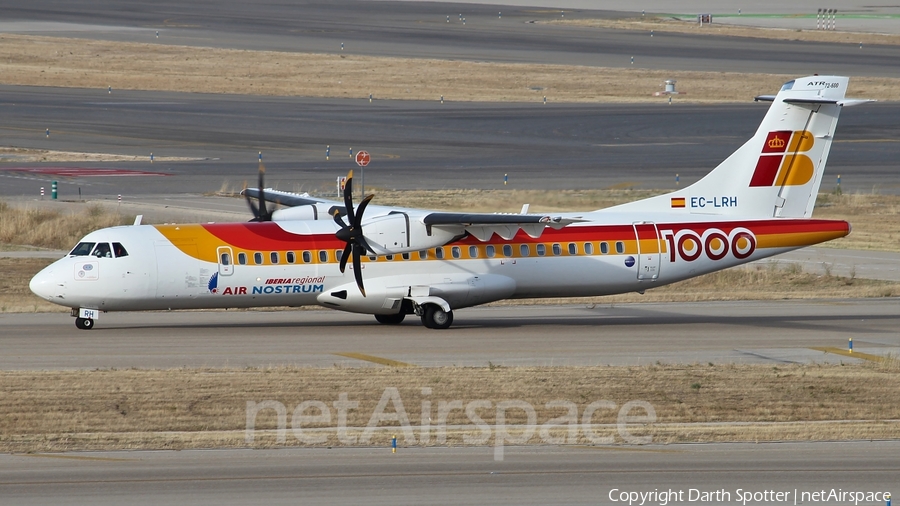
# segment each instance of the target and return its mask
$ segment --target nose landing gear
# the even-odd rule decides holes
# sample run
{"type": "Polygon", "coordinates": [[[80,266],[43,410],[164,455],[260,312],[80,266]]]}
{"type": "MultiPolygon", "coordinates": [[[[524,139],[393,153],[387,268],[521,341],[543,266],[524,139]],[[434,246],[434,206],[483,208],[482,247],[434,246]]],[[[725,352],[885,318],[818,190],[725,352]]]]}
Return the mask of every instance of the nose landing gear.
{"type": "Polygon", "coordinates": [[[75,320],[75,324],[78,329],[85,330],[91,330],[94,326],[94,320],[89,318],[85,318],[77,317],[75,320]]]}
{"type": "Polygon", "coordinates": [[[75,324],[78,329],[83,330],[89,330],[93,328],[95,321],[99,316],[100,311],[98,309],[80,308],[73,308],[71,311],[71,316],[75,318],[75,324]]]}

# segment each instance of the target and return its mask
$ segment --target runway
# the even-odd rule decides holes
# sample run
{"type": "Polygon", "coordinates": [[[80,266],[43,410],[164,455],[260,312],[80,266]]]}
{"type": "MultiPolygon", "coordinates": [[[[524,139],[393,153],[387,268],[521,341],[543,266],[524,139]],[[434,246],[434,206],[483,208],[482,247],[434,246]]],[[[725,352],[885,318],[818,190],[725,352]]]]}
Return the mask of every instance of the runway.
{"type": "Polygon", "coordinates": [[[454,327],[447,331],[429,331],[413,316],[399,326],[379,325],[372,317],[325,310],[116,313],[103,314],[92,331],[77,331],[69,314],[0,314],[0,370],[130,368],[310,366],[314,367],[381,367],[384,359],[422,367],[503,365],[545,366],[728,363],[790,364],[853,361],[857,359],[812,349],[826,347],[846,349],[848,336],[854,338],[854,351],[878,355],[900,352],[900,316],[895,299],[855,300],[691,303],[482,307],[455,311],[454,327]]]}
{"type": "MultiPolygon", "coordinates": [[[[851,501],[812,501],[802,493],[839,491],[870,493],[896,490],[900,443],[893,441],[876,442],[676,445],[637,447],[506,447],[504,461],[493,461],[493,448],[401,448],[396,455],[386,448],[368,448],[69,453],[61,455],[0,455],[0,486],[5,500],[18,505],[45,504],[143,505],[302,504],[478,504],[501,505],[536,504],[623,504],[622,492],[681,492],[681,497],[644,504],[700,504],[690,494],[719,492],[704,504],[794,504],[795,495],[799,504],[855,504],[851,501]],[[768,490],[773,500],[752,500],[763,496],[768,490]],[[780,502],[773,499],[776,491],[785,494],[780,502]]],[[[860,504],[885,504],[864,499],[860,504]]]]}
{"type": "MultiPolygon", "coordinates": [[[[623,5],[607,3],[604,11],[577,9],[561,15],[560,10],[527,7],[421,2],[351,1],[286,3],[271,1],[249,3],[232,0],[217,3],[214,16],[204,2],[180,2],[161,8],[150,7],[139,0],[116,2],[115,9],[98,0],[69,1],[64,12],[43,1],[5,6],[1,31],[241,49],[339,53],[363,55],[582,65],[631,68],[630,57],[635,56],[637,67],[678,70],[735,71],[806,75],[829,72],[847,75],[898,76],[896,65],[900,46],[872,46],[861,52],[857,44],[815,43],[686,34],[658,34],[652,38],[646,32],[579,27],[547,23],[559,19],[640,17],[639,9],[650,7],[634,5],[635,12],[619,12],[623,5]]],[[[815,13],[817,3],[805,2],[794,7],[798,12],[815,13]]],[[[896,33],[896,22],[877,22],[882,31],[896,33]]],[[[896,12],[889,8],[864,6],[874,12],[896,12]]],[[[736,13],[740,6],[735,1],[729,6],[728,13],[736,13]]],[[[657,2],[665,13],[674,7],[657,2]]],[[[700,7],[685,5],[686,10],[700,7]]]]}
{"type": "MultiPolygon", "coordinates": [[[[535,189],[618,188],[673,188],[697,181],[751,137],[768,108],[763,104],[716,105],[485,104],[393,101],[339,100],[118,91],[113,97],[104,91],[11,87],[0,87],[0,109],[5,119],[0,131],[6,145],[66,151],[111,153],[146,156],[144,163],[5,163],[0,166],[0,196],[38,197],[41,185],[48,190],[52,179],[60,182],[60,199],[86,199],[208,193],[230,186],[234,191],[256,174],[257,153],[261,151],[268,169],[267,184],[286,190],[333,190],[335,179],[356,166],[347,151],[367,149],[374,159],[365,172],[366,186],[396,189],[495,188],[535,189]],[[171,175],[154,177],[72,177],[29,173],[30,168],[76,167],[137,170],[171,175]],[[150,163],[151,152],[157,157],[176,156],[200,159],[188,162],[150,163]],[[330,146],[330,160],[326,162],[326,146],[330,146]]],[[[839,174],[844,192],[898,193],[895,153],[900,145],[900,104],[887,103],[849,109],[841,115],[822,188],[827,191],[835,186],[839,174]]]]}
{"type": "MultiPolygon", "coordinates": [[[[355,166],[348,151],[366,149],[374,158],[367,174],[368,185],[389,188],[501,188],[508,174],[508,188],[675,188],[676,174],[682,186],[701,178],[753,134],[766,109],[765,104],[716,105],[619,105],[513,104],[382,101],[215,95],[2,86],[0,90],[1,134],[5,144],[22,147],[146,156],[146,162],[73,164],[4,164],[0,169],[0,196],[35,196],[54,179],[60,181],[60,199],[205,193],[229,186],[236,188],[254,175],[258,152],[263,151],[271,185],[290,190],[332,188],[336,178],[355,166]],[[17,168],[78,167],[153,171],[174,177],[65,177],[11,170],[17,168]],[[199,158],[191,162],[149,164],[151,155],[199,158]]],[[[562,26],[532,21],[553,20],[556,10],[509,6],[498,19],[496,6],[413,2],[304,2],[299,4],[222,2],[212,17],[203,2],[181,2],[157,9],[136,0],[117,2],[114,10],[101,0],[77,0],[62,11],[42,2],[6,6],[0,31],[262,50],[327,52],[369,55],[627,67],[633,55],[639,68],[685,70],[803,74],[822,73],[899,77],[900,46],[874,46],[863,51],[853,45],[673,34],[651,38],[640,32],[562,26]],[[458,22],[464,9],[467,23],[458,22]]],[[[834,186],[840,173],[844,191],[899,192],[894,156],[900,143],[900,104],[877,104],[843,112],[823,188],[834,186]]],[[[618,18],[636,13],[577,10],[568,16],[618,18]]]]}

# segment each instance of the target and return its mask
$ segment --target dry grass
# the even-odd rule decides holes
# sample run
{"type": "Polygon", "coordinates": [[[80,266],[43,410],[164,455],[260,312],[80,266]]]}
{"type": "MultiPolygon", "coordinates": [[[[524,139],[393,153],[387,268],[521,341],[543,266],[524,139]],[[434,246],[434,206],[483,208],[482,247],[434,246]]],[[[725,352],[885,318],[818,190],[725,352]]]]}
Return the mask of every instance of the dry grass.
{"type": "Polygon", "coordinates": [[[485,190],[463,189],[429,190],[393,190],[373,187],[370,191],[376,195],[373,204],[453,211],[465,210],[472,212],[519,212],[523,204],[530,204],[530,212],[559,212],[600,209],[663,193],[657,190],[635,190],[597,189],[575,190],[485,190]]]}
{"type": "Polygon", "coordinates": [[[684,33],[706,35],[759,38],[781,40],[859,44],[900,45],[900,35],[890,34],[852,32],[843,31],[770,28],[730,25],[727,20],[701,26],[695,21],[683,21],[671,18],[650,17],[642,18],[614,20],[602,19],[563,19],[546,22],[552,24],[630,30],[664,33],[684,33]]]}
{"type": "MultiPolygon", "coordinates": [[[[169,448],[226,446],[243,446],[247,401],[278,400],[291,412],[301,401],[320,400],[330,407],[343,392],[360,406],[348,412],[348,427],[365,427],[387,387],[397,388],[411,425],[420,425],[422,400],[431,400],[432,427],[438,424],[438,403],[459,400],[464,405],[474,400],[524,400],[536,408],[538,425],[566,413],[545,406],[551,400],[572,401],[582,414],[587,405],[597,400],[612,400],[618,408],[597,410],[593,424],[615,424],[619,405],[638,399],[650,403],[657,413],[657,423],[644,428],[632,426],[636,435],[653,434],[655,442],[840,439],[900,437],[900,403],[896,402],[900,384],[898,370],[863,364],[773,366],[753,365],[663,365],[632,367],[577,367],[377,369],[309,369],[291,368],[224,370],[174,370],[16,371],[0,372],[0,386],[7,400],[0,405],[0,451],[34,451],[121,448],[169,448]],[[421,393],[424,386],[431,389],[430,395],[421,393]]],[[[463,410],[452,410],[445,422],[451,426],[446,444],[462,444],[461,435],[477,433],[463,410]]],[[[255,424],[261,430],[277,428],[274,411],[262,411],[255,424]]],[[[508,424],[526,423],[523,411],[511,410],[507,414],[508,424]]],[[[478,410],[487,424],[493,424],[495,409],[478,410]]],[[[273,445],[271,434],[260,437],[250,446],[273,445]]],[[[331,422],[313,425],[328,428],[337,424],[335,412],[331,422]]],[[[388,431],[373,441],[384,443],[390,435],[388,431]]],[[[339,444],[331,430],[327,445],[339,444]]],[[[393,413],[395,406],[389,403],[384,413],[393,413]]],[[[429,444],[436,444],[434,429],[429,444]]],[[[286,444],[301,444],[289,437],[286,444]]],[[[613,427],[597,431],[614,433],[613,427]]]]}
{"type": "MultiPolygon", "coordinates": [[[[629,102],[666,100],[650,95],[659,89],[665,79],[677,77],[680,91],[688,92],[675,100],[697,102],[745,101],[756,95],[778,91],[783,82],[796,76],[784,75],[708,72],[687,72],[560,65],[496,63],[364,56],[349,54],[296,53],[179,46],[151,43],[100,41],[23,35],[3,34],[0,38],[0,84],[17,85],[77,87],[118,90],[122,89],[318,97],[363,98],[372,93],[376,99],[437,100],[442,94],[447,101],[495,101],[536,102],[546,95],[551,102],[629,102]]],[[[883,100],[900,100],[900,78],[855,77],[850,83],[853,96],[883,100]]]]}
{"type": "Polygon", "coordinates": [[[129,224],[135,218],[110,212],[98,205],[87,205],[82,213],[66,213],[46,208],[15,208],[0,200],[0,244],[27,245],[52,249],[70,249],[87,233],[100,228],[129,224]]]}
{"type": "Polygon", "coordinates": [[[67,312],[68,308],[52,304],[34,295],[28,287],[31,277],[53,261],[52,259],[34,258],[0,258],[0,270],[3,274],[0,278],[0,313],[43,312],[67,312]]]}
{"type": "Polygon", "coordinates": [[[893,195],[879,195],[875,192],[866,194],[860,193],[839,195],[833,194],[820,194],[814,216],[818,218],[847,220],[852,226],[852,231],[849,236],[825,244],[822,246],[852,249],[890,251],[900,251],[900,197],[893,195]]]}

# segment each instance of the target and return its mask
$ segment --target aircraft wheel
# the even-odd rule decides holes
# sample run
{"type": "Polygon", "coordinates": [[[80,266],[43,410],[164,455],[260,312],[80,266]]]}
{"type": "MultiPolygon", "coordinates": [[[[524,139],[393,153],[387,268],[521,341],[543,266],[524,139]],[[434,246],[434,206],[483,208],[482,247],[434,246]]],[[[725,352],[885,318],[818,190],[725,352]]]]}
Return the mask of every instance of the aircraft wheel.
{"type": "Polygon", "coordinates": [[[75,324],[78,329],[85,330],[89,330],[93,328],[94,324],[93,319],[80,318],[76,318],[75,324]]]}
{"type": "Polygon", "coordinates": [[[441,307],[434,304],[430,304],[425,307],[425,311],[422,317],[423,325],[428,328],[435,329],[446,329],[451,326],[453,319],[452,311],[444,311],[441,307]]]}
{"type": "Polygon", "coordinates": [[[389,325],[395,325],[399,324],[404,321],[406,314],[402,312],[400,313],[387,315],[375,314],[375,318],[379,323],[389,325]]]}

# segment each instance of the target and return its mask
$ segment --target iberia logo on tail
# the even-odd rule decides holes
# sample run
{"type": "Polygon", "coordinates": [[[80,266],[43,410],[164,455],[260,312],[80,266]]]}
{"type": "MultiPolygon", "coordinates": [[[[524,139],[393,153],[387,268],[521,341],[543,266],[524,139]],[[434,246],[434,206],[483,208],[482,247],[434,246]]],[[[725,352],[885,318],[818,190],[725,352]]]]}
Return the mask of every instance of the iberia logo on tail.
{"type": "Polygon", "coordinates": [[[811,180],[814,172],[814,166],[812,161],[805,153],[811,149],[815,142],[813,135],[807,131],[774,131],[769,133],[763,145],[762,150],[750,183],[750,187],[757,187],[780,186],[784,185],[793,186],[806,184],[811,180]]]}

